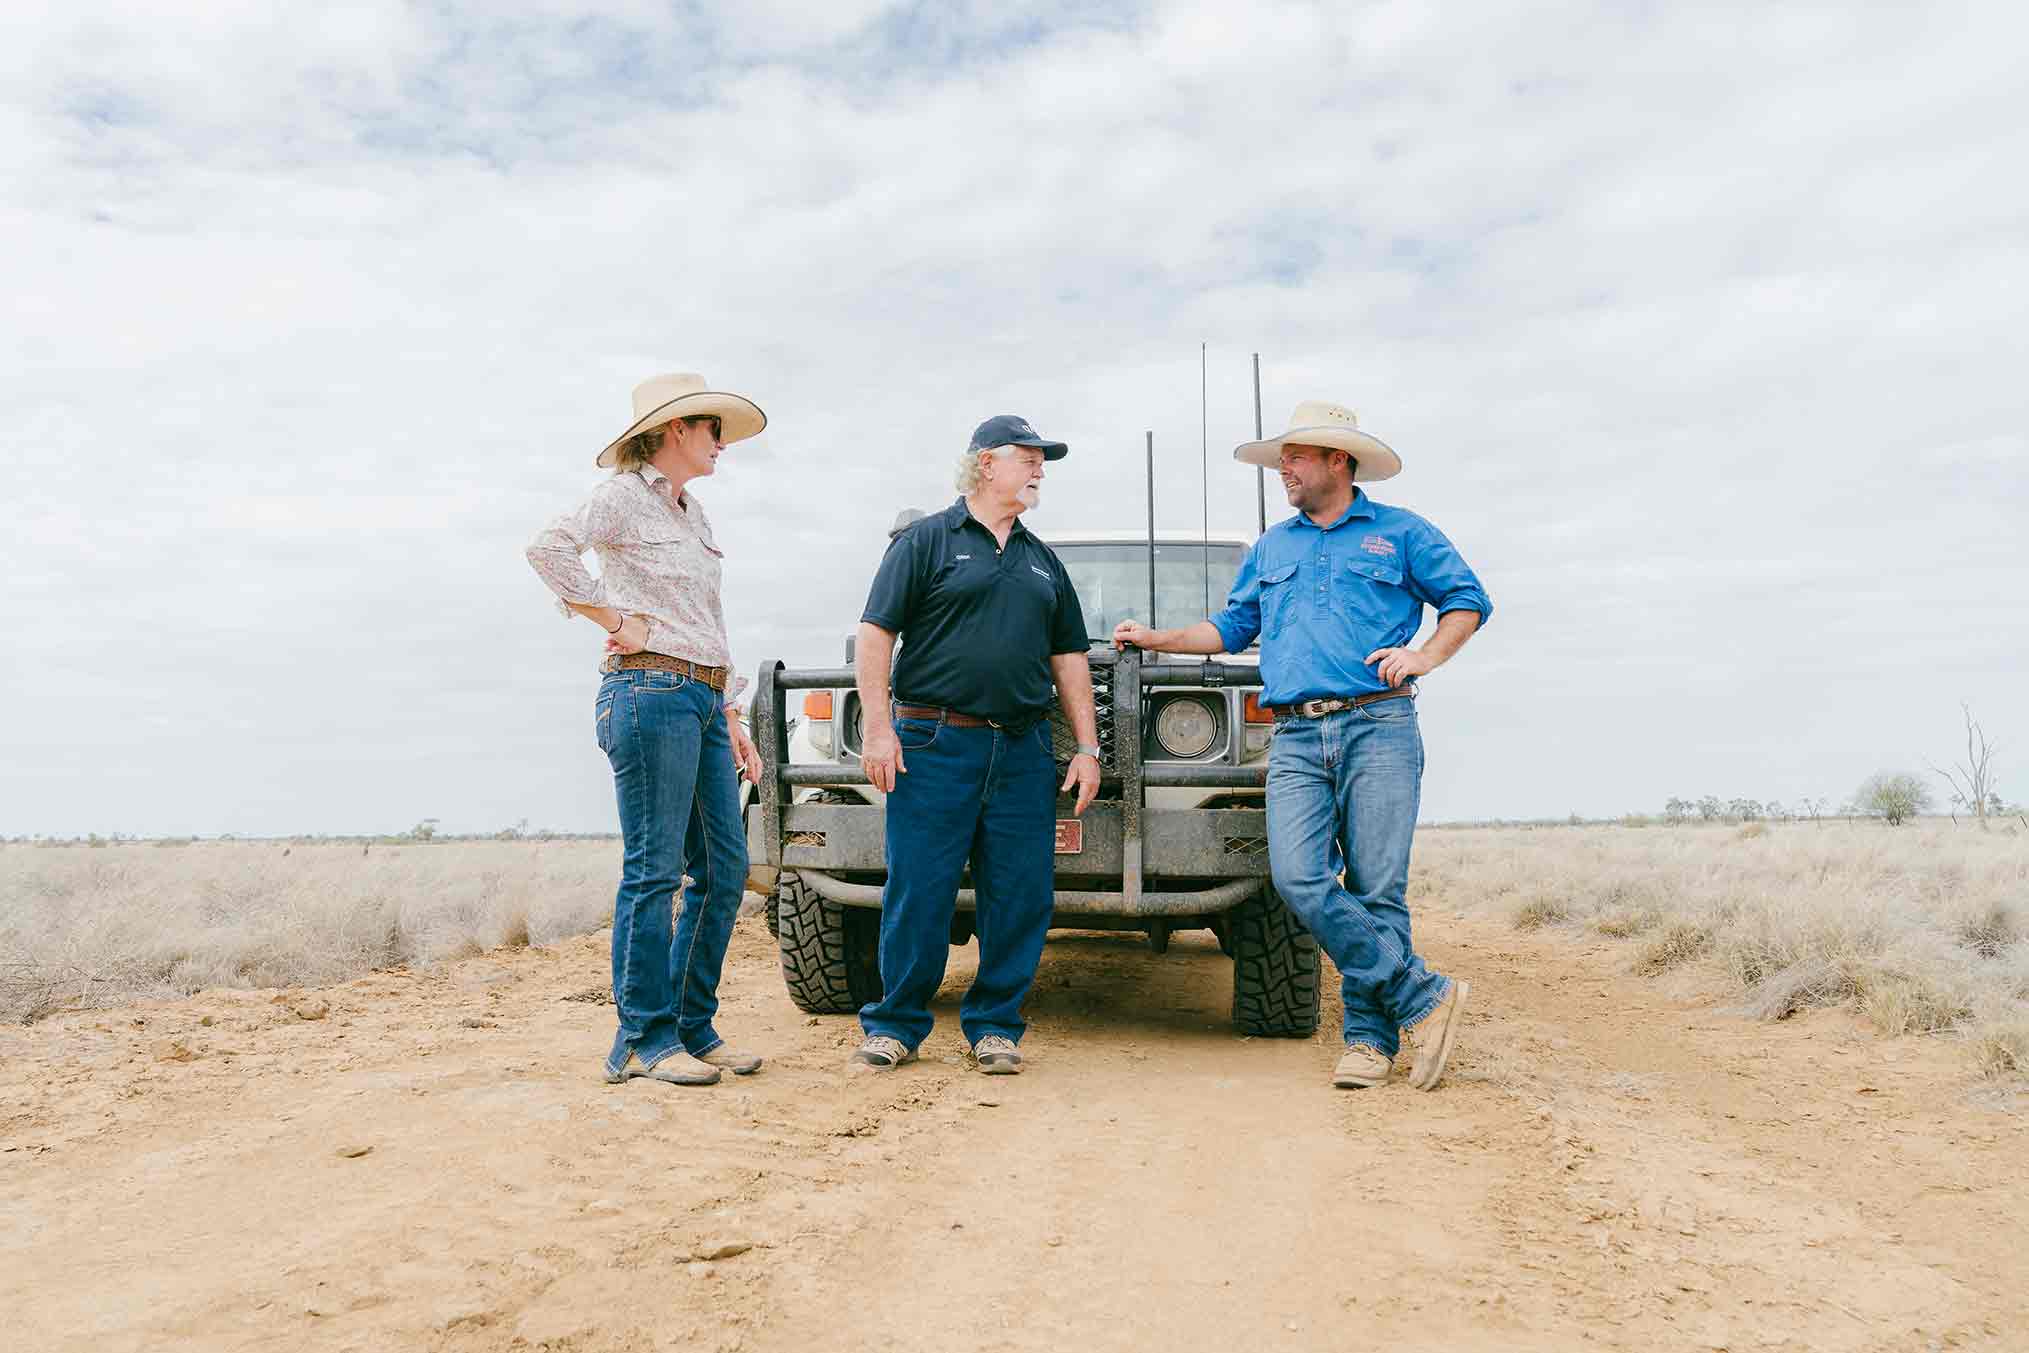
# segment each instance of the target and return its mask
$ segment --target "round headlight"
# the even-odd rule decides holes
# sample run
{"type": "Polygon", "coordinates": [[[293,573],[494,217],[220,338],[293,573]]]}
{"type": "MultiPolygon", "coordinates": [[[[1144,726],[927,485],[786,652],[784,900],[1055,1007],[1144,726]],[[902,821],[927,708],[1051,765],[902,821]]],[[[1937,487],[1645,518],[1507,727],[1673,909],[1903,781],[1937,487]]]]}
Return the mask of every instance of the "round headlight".
{"type": "Polygon", "coordinates": [[[862,702],[855,700],[852,707],[851,734],[851,748],[857,753],[864,747],[864,707],[862,702]]]}
{"type": "Polygon", "coordinates": [[[1210,704],[1200,699],[1185,697],[1170,700],[1163,705],[1156,718],[1155,731],[1158,743],[1169,755],[1180,758],[1196,758],[1211,749],[1217,736],[1218,720],[1210,704]]]}

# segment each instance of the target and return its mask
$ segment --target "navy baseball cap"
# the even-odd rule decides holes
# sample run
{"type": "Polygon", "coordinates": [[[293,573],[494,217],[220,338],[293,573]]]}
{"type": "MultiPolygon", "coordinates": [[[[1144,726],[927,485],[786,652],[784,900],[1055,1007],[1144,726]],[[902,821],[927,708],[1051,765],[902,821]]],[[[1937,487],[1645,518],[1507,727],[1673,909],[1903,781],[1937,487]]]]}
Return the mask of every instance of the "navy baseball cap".
{"type": "Polygon", "coordinates": [[[1054,461],[1067,456],[1068,448],[1065,443],[1043,439],[1024,418],[1014,415],[1000,415],[989,419],[979,425],[972,435],[969,451],[976,452],[1011,445],[1037,448],[1043,450],[1045,460],[1054,461]]]}

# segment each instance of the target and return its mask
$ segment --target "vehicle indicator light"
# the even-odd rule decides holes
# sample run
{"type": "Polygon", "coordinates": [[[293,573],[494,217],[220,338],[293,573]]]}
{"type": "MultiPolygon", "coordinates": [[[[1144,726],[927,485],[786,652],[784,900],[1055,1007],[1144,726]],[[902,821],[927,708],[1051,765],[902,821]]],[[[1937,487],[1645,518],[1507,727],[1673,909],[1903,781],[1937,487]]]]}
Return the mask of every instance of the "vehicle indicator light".
{"type": "Polygon", "coordinates": [[[833,693],[829,690],[816,690],[806,694],[803,703],[803,712],[805,717],[814,721],[830,722],[834,715],[833,693]]]}

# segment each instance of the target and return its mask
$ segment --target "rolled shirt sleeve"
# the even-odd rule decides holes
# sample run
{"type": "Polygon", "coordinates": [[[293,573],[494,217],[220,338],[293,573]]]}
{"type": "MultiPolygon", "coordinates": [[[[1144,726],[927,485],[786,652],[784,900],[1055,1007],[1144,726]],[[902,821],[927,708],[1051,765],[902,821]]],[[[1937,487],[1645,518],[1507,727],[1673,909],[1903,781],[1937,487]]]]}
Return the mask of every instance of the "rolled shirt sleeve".
{"type": "Polygon", "coordinates": [[[1419,517],[1407,537],[1407,563],[1404,584],[1410,592],[1441,615],[1451,611],[1469,610],[1478,613],[1482,627],[1491,619],[1492,603],[1482,584],[1447,537],[1435,526],[1419,517]]]}
{"type": "Polygon", "coordinates": [[[603,485],[578,508],[559,517],[538,532],[525,551],[525,557],[546,586],[556,595],[558,609],[567,619],[575,616],[570,604],[606,606],[605,586],[586,570],[581,556],[597,547],[614,543],[621,534],[621,519],[612,502],[608,486],[603,485]]]}
{"type": "Polygon", "coordinates": [[[1242,653],[1259,635],[1261,630],[1259,549],[1258,545],[1248,551],[1236,576],[1224,610],[1208,619],[1220,633],[1226,653],[1242,653]]]}

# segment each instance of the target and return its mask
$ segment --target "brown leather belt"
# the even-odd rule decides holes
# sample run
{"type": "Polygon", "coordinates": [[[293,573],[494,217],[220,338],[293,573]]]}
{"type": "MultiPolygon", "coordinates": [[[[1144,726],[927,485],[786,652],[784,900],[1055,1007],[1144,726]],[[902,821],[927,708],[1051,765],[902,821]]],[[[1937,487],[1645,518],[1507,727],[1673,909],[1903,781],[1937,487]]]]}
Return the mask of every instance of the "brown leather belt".
{"type": "Polygon", "coordinates": [[[893,708],[895,717],[941,722],[956,727],[981,727],[994,726],[992,720],[939,707],[918,705],[895,702],[893,708]]]}
{"type": "Polygon", "coordinates": [[[728,669],[724,667],[708,667],[675,657],[645,651],[632,654],[610,656],[601,664],[601,671],[609,673],[620,670],[648,669],[670,671],[682,674],[705,684],[715,691],[722,692],[726,689],[728,669]]]}
{"type": "Polygon", "coordinates": [[[1414,698],[1416,691],[1415,686],[1403,686],[1384,691],[1368,693],[1352,697],[1326,697],[1283,706],[1270,707],[1270,712],[1278,721],[1293,717],[1315,718],[1381,701],[1399,698],[1414,698]]]}

